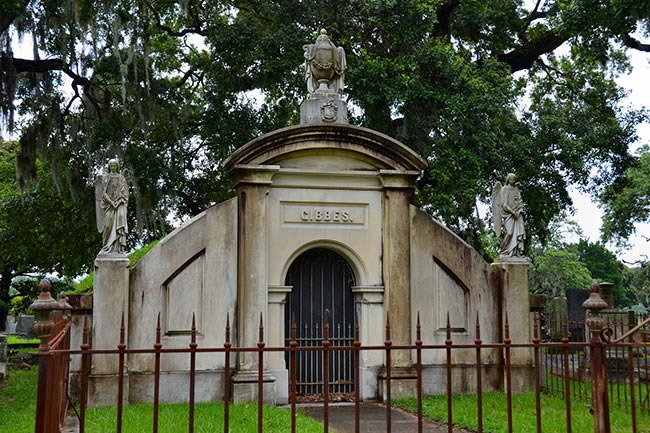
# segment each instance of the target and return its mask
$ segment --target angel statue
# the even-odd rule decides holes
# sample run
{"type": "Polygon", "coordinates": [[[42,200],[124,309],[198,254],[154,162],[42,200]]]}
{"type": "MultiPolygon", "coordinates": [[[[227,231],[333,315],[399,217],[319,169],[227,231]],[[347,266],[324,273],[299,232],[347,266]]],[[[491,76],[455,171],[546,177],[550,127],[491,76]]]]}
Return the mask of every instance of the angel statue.
{"type": "Polygon", "coordinates": [[[305,62],[305,76],[307,83],[307,87],[310,94],[318,93],[342,94],[345,88],[344,79],[344,74],[346,67],[346,59],[343,47],[337,47],[332,43],[327,34],[326,30],[322,29],[314,44],[303,45],[305,62]]]}
{"type": "Polygon", "coordinates": [[[110,159],[107,165],[107,173],[97,175],[95,182],[95,196],[97,227],[102,236],[102,248],[99,254],[124,254],[126,246],[126,236],[128,232],[127,217],[127,208],[129,187],[125,176],[126,170],[120,173],[118,159],[110,159]]]}
{"type": "Polygon", "coordinates": [[[494,230],[498,238],[503,233],[503,238],[500,251],[500,257],[504,258],[511,257],[524,257],[524,251],[525,230],[524,225],[524,210],[520,192],[516,184],[516,175],[510,172],[506,177],[505,186],[498,182],[494,185],[492,192],[492,205],[494,230]]]}

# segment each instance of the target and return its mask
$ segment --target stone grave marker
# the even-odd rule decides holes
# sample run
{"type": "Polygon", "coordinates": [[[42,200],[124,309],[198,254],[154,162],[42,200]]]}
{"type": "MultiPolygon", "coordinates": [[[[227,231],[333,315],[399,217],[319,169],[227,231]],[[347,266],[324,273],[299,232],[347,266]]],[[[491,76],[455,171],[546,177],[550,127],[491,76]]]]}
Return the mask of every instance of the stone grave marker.
{"type": "Polygon", "coordinates": [[[0,333],[0,381],[3,380],[6,375],[7,350],[7,336],[0,333]]]}
{"type": "Polygon", "coordinates": [[[16,328],[16,334],[20,334],[25,336],[25,338],[35,338],[34,328],[35,320],[35,316],[31,315],[23,315],[18,317],[16,328]]]}
{"type": "Polygon", "coordinates": [[[16,325],[17,325],[15,316],[9,315],[8,315],[6,320],[5,329],[5,333],[8,334],[15,334],[16,332],[16,325]]]}

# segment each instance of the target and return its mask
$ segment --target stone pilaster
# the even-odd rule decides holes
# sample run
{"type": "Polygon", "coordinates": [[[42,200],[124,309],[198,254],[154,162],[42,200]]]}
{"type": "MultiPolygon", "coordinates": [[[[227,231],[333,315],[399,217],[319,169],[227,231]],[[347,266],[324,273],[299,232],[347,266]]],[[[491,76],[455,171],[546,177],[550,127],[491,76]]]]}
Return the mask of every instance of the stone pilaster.
{"type": "MultiPolygon", "coordinates": [[[[382,233],[383,257],[384,302],[384,313],[390,312],[391,322],[391,339],[394,345],[410,345],[411,333],[410,252],[410,203],[413,186],[413,180],[417,173],[405,172],[390,170],[380,170],[383,186],[383,229],[382,233]]],[[[411,367],[412,363],[409,351],[395,351],[392,356],[393,367],[411,367]]]]}
{"type": "MultiPolygon", "coordinates": [[[[530,299],[528,281],[528,272],[530,265],[528,258],[502,258],[492,264],[493,269],[501,271],[501,299],[502,323],[506,324],[506,314],[509,322],[509,336],[513,344],[520,343],[532,343],[531,328],[530,299]]],[[[512,391],[517,392],[524,392],[532,389],[534,385],[533,358],[532,349],[515,348],[511,350],[512,382],[512,391]]]]}
{"type": "MultiPolygon", "coordinates": [[[[280,324],[280,326],[271,326],[268,330],[268,345],[274,347],[280,347],[285,346],[284,338],[286,331],[283,326],[285,317],[285,307],[287,294],[291,291],[292,286],[269,286],[268,291],[268,323],[275,324],[280,324]]],[[[284,352],[272,352],[268,354],[268,365],[269,371],[276,380],[276,404],[288,404],[288,386],[289,382],[288,371],[288,366],[286,365],[284,352]]]]}
{"type": "MultiPolygon", "coordinates": [[[[384,286],[357,286],[352,288],[355,298],[355,305],[361,342],[363,346],[372,345],[379,345],[383,344],[383,333],[384,315],[383,311],[384,295],[384,286]]],[[[375,399],[377,395],[377,375],[379,370],[383,365],[383,353],[379,351],[362,351],[360,355],[360,394],[361,400],[375,399]]]]}
{"type": "MultiPolygon", "coordinates": [[[[92,349],[117,349],[120,341],[120,325],[123,314],[125,322],[125,342],[128,342],[129,259],[124,255],[99,255],[94,263],[93,298],[92,342],[92,349]]],[[[117,355],[97,355],[92,357],[92,362],[89,381],[89,406],[111,406],[117,404],[117,397],[119,366],[119,360],[117,355]]],[[[124,392],[125,400],[128,395],[128,366],[125,365],[124,392]]]]}
{"type": "MultiPolygon", "coordinates": [[[[235,176],[238,181],[236,186],[238,198],[238,264],[237,345],[241,347],[256,347],[259,340],[260,314],[264,323],[268,323],[267,310],[268,305],[267,256],[268,249],[267,240],[267,229],[268,189],[272,183],[271,178],[280,167],[274,166],[260,166],[242,165],[235,167],[235,176]]],[[[240,352],[237,358],[237,372],[233,377],[233,398],[235,402],[257,400],[257,386],[258,356],[256,352],[240,352]]],[[[264,376],[265,387],[264,391],[265,399],[268,403],[274,403],[275,391],[267,390],[267,384],[274,389],[274,377],[266,372],[264,376]]]]}

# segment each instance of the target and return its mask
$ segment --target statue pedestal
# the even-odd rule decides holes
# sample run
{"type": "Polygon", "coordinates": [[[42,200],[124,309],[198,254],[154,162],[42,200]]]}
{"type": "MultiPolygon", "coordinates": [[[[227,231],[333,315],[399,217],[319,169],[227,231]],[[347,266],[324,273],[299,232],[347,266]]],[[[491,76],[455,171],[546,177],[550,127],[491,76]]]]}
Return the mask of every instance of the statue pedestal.
{"type": "MultiPolygon", "coordinates": [[[[528,272],[530,265],[530,260],[523,258],[501,258],[492,264],[493,269],[501,271],[501,321],[504,327],[507,314],[509,326],[509,335],[512,343],[524,343],[528,344],[532,342],[529,288],[528,283],[528,272]]],[[[533,349],[514,348],[510,351],[512,387],[513,392],[518,393],[531,390],[534,386],[533,349]]],[[[504,388],[506,386],[504,374],[504,388]]]]}
{"type": "MultiPolygon", "coordinates": [[[[124,313],[125,327],[125,343],[128,343],[128,311],[129,277],[129,260],[124,254],[100,255],[95,259],[94,268],[93,293],[93,312],[91,345],[93,349],[117,349],[120,341],[120,324],[124,313]]],[[[119,357],[115,355],[101,355],[93,355],[89,381],[89,405],[94,406],[114,405],[117,400],[117,392],[119,368],[119,357]]],[[[124,392],[125,399],[128,399],[128,369],[125,363],[124,392]]]]}
{"type": "Polygon", "coordinates": [[[331,123],[348,125],[348,115],[346,102],[340,99],[339,95],[334,93],[315,93],[302,103],[300,109],[300,124],[326,124],[331,123]]]}

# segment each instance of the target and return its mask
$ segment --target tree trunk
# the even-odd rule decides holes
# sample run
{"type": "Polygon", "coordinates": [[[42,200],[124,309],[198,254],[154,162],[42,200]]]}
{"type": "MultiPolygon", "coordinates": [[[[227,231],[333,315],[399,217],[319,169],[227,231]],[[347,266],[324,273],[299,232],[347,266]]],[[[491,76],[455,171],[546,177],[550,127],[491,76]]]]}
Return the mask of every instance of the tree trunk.
{"type": "Polygon", "coordinates": [[[10,304],[10,300],[9,291],[11,283],[12,277],[12,273],[6,269],[3,269],[0,278],[0,332],[4,332],[6,325],[6,321],[10,304]]]}

